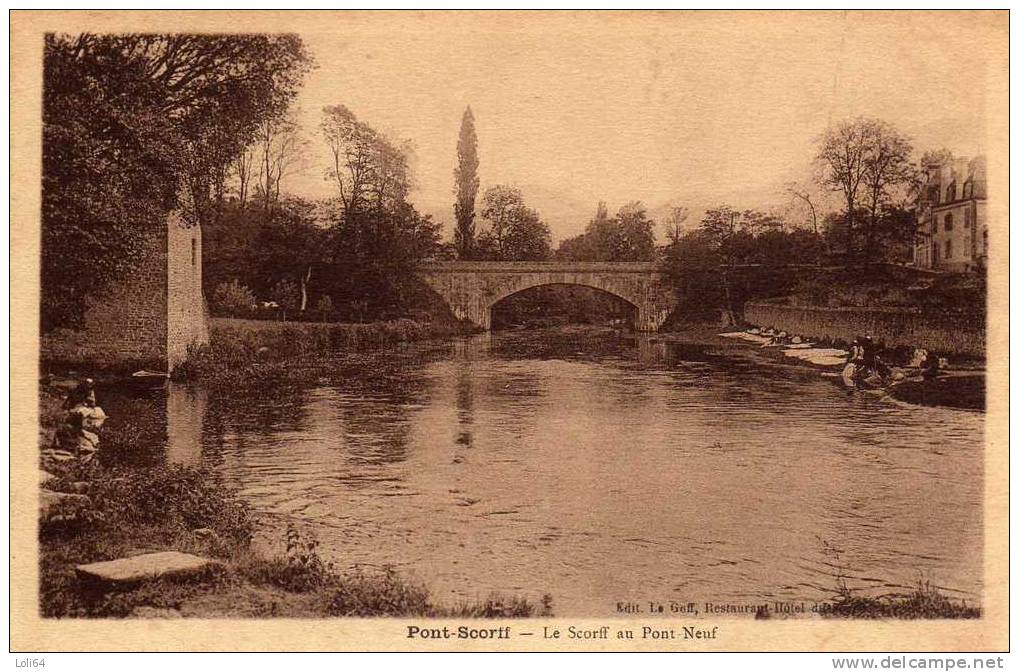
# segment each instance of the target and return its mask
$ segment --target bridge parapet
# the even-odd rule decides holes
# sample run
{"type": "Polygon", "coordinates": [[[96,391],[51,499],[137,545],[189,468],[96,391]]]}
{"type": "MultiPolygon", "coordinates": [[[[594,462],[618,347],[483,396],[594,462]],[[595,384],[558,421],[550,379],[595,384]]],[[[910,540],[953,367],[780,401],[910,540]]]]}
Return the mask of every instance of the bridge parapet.
{"type": "Polygon", "coordinates": [[[440,273],[468,272],[483,273],[512,272],[517,273],[567,272],[582,273],[596,272],[619,273],[639,273],[644,274],[661,272],[656,262],[586,262],[564,261],[435,261],[418,264],[419,272],[440,273]]]}

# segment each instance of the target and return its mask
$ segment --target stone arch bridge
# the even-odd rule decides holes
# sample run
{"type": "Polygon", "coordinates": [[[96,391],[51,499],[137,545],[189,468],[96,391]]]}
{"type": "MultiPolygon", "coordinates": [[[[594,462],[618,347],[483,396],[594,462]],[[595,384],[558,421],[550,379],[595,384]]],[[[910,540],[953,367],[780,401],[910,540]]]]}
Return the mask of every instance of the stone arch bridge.
{"type": "Polygon", "coordinates": [[[421,263],[417,269],[417,275],[446,301],[457,318],[468,321],[486,330],[491,329],[491,309],[499,301],[519,292],[538,286],[560,284],[580,285],[599,289],[623,299],[635,307],[635,328],[639,331],[656,332],[676,306],[675,297],[663,274],[654,262],[512,262],[452,261],[421,263]]]}

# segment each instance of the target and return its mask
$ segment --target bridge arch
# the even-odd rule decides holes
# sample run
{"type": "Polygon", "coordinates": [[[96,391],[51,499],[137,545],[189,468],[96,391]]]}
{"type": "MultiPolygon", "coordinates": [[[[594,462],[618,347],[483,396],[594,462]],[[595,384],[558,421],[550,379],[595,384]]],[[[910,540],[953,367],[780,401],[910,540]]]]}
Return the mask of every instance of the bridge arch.
{"type": "Polygon", "coordinates": [[[559,286],[564,287],[581,287],[595,290],[620,300],[632,308],[633,315],[635,320],[639,310],[638,299],[624,296],[620,292],[601,286],[593,284],[547,282],[537,281],[533,284],[529,283],[517,289],[508,290],[492,297],[488,310],[489,314],[488,318],[490,325],[492,320],[492,313],[500,303],[538,288],[559,286]]]}
{"type": "Polygon", "coordinates": [[[535,287],[558,284],[587,286],[612,294],[636,307],[635,326],[638,331],[657,331],[676,305],[676,301],[664,277],[652,262],[432,262],[420,265],[418,275],[448,303],[454,315],[487,330],[491,328],[491,309],[498,302],[510,296],[535,287]]]}

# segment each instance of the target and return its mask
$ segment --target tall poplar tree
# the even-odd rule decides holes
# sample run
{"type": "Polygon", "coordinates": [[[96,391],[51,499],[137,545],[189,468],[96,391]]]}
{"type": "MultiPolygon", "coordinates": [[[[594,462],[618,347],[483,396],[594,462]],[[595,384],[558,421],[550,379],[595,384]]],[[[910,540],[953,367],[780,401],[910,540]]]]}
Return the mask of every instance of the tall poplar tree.
{"type": "Polygon", "coordinates": [[[468,105],[463,115],[457,147],[458,165],[454,172],[457,199],[454,208],[456,223],[454,241],[458,257],[462,259],[472,259],[475,248],[475,199],[479,188],[477,142],[477,138],[472,110],[468,105]]]}

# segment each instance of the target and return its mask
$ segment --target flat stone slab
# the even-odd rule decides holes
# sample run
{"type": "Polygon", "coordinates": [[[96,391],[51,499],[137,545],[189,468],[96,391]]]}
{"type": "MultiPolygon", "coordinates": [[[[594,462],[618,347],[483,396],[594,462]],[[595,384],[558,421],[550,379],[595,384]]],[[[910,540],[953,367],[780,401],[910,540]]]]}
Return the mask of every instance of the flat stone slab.
{"type": "Polygon", "coordinates": [[[41,522],[49,522],[61,519],[73,518],[82,510],[90,508],[92,504],[91,500],[87,495],[49,491],[44,489],[40,491],[40,509],[39,514],[41,522]]]}
{"type": "Polygon", "coordinates": [[[174,551],[165,551],[76,566],[76,573],[81,580],[114,586],[130,585],[146,581],[164,578],[183,579],[198,577],[221,565],[218,561],[190,554],[174,551]]]}

